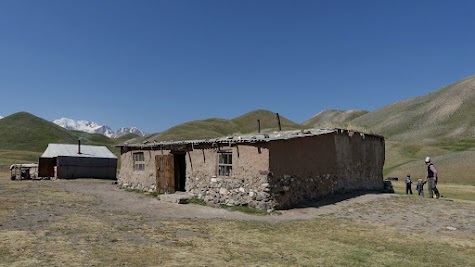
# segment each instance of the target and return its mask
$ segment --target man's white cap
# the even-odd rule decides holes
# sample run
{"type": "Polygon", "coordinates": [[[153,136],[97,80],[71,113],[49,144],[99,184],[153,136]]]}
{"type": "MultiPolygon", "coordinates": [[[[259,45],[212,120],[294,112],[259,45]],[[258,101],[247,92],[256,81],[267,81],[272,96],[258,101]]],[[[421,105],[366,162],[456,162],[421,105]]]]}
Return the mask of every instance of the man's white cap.
{"type": "Polygon", "coordinates": [[[431,161],[430,157],[426,157],[425,160],[426,163],[432,162],[431,161]]]}

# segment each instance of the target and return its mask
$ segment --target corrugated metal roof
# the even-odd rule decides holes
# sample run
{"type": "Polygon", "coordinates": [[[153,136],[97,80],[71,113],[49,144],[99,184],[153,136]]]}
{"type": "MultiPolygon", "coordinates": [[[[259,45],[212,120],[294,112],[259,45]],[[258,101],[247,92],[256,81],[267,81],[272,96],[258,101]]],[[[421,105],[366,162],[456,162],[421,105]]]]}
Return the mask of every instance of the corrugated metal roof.
{"type": "Polygon", "coordinates": [[[66,144],[49,144],[47,148],[41,157],[42,158],[52,158],[60,156],[79,157],[105,158],[111,158],[118,159],[108,148],[104,146],[100,146],[82,145],[80,146],[81,154],[78,154],[78,145],[66,144]]]}
{"type": "Polygon", "coordinates": [[[149,142],[138,144],[128,144],[126,143],[119,146],[126,147],[153,147],[173,145],[184,145],[191,144],[196,145],[200,144],[221,143],[231,144],[242,143],[251,143],[268,142],[278,140],[285,140],[313,136],[326,134],[336,132],[342,129],[307,129],[309,130],[304,130],[284,131],[265,134],[244,135],[240,136],[231,136],[220,138],[211,139],[195,140],[173,141],[169,141],[155,142],[151,143],[149,142]]]}

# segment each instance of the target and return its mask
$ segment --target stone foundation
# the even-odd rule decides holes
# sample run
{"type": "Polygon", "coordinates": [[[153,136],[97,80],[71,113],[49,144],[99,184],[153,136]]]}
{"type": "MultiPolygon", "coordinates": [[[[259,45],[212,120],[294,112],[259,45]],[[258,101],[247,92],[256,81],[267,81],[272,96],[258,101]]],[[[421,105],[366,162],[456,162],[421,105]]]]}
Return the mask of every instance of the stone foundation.
{"type": "Polygon", "coordinates": [[[231,206],[246,205],[250,207],[266,210],[272,210],[274,206],[274,200],[270,194],[271,188],[266,179],[254,179],[254,181],[248,179],[226,178],[217,178],[213,177],[205,178],[197,178],[187,177],[186,184],[186,190],[195,197],[203,200],[210,204],[219,205],[227,205],[231,206]]]}
{"type": "Polygon", "coordinates": [[[135,183],[125,182],[119,178],[118,179],[117,184],[119,188],[126,189],[139,190],[147,192],[156,192],[156,188],[155,184],[153,184],[149,186],[147,186],[141,183],[135,183]]]}

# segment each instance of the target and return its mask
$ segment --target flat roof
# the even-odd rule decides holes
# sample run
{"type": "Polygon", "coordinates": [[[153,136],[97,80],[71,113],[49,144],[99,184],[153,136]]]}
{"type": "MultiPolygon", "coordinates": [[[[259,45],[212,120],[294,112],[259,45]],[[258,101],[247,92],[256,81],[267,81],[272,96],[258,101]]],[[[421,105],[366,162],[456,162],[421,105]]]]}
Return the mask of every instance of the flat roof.
{"type": "MultiPolygon", "coordinates": [[[[310,129],[304,130],[282,131],[265,134],[261,133],[257,134],[251,134],[235,136],[229,136],[220,138],[196,140],[169,141],[153,142],[146,142],[135,144],[131,144],[125,143],[118,146],[120,147],[143,148],[176,145],[189,145],[187,144],[196,145],[202,144],[223,143],[227,144],[250,143],[256,143],[269,142],[279,140],[285,140],[299,138],[322,135],[337,132],[345,132],[343,131],[355,132],[345,129],[327,128],[329,129],[310,129]]],[[[360,134],[369,135],[382,138],[384,137],[371,134],[359,133],[360,134]]]]}
{"type": "Polygon", "coordinates": [[[97,158],[107,158],[118,159],[108,148],[104,146],[100,146],[82,145],[80,146],[81,154],[78,153],[78,145],[68,144],[49,144],[47,148],[41,157],[42,158],[52,158],[60,156],[65,157],[74,157],[97,158]]]}

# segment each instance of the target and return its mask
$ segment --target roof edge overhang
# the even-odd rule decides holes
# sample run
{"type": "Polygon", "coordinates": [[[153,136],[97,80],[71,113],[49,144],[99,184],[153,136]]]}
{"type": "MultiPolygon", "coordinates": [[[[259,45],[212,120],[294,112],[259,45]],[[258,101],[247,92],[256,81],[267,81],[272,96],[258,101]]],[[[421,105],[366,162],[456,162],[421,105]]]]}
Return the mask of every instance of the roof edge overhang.
{"type": "Polygon", "coordinates": [[[314,129],[302,130],[279,132],[275,132],[271,134],[261,134],[237,136],[231,136],[220,138],[211,139],[193,140],[173,141],[151,142],[146,142],[135,144],[130,144],[126,143],[115,146],[122,148],[132,148],[148,150],[149,149],[154,149],[173,150],[179,148],[184,149],[184,147],[196,147],[204,145],[210,146],[217,145],[215,146],[224,145],[253,144],[264,143],[281,140],[285,140],[323,135],[333,133],[357,133],[363,135],[372,136],[384,139],[383,136],[358,132],[346,129],[334,128],[330,128],[326,129],[314,129]]]}

